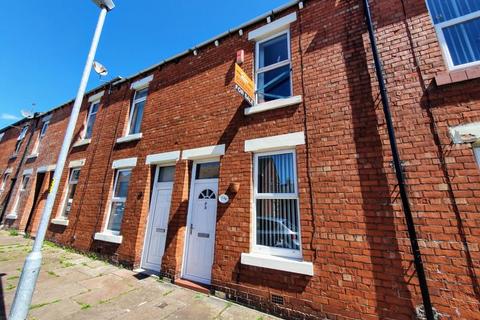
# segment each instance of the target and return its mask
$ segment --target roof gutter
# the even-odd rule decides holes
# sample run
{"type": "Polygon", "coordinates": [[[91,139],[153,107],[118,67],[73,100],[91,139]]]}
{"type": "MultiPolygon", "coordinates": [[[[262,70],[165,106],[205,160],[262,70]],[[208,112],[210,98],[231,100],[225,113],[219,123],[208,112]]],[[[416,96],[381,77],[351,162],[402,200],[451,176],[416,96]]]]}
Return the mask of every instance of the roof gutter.
{"type": "Polygon", "coordinates": [[[382,104],[388,131],[394,166],[403,208],[414,259],[414,263],[421,291],[426,320],[435,320],[434,313],[430,298],[429,290],[424,269],[421,253],[419,248],[418,241],[408,196],[405,178],[403,172],[401,161],[396,141],[395,131],[390,110],[389,98],[383,73],[384,73],[381,59],[379,55],[378,48],[376,42],[369,3],[369,0],[363,0],[364,6],[364,13],[369,35],[375,67],[376,74],[380,91],[382,104]]]}

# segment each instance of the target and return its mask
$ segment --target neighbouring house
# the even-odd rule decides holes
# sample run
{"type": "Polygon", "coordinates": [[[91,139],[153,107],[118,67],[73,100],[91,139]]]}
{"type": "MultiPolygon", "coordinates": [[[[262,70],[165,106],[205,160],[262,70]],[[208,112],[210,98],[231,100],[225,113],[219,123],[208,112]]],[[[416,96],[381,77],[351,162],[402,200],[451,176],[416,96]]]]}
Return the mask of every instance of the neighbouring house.
{"type": "MultiPolygon", "coordinates": [[[[398,190],[364,14],[363,1],[308,0],[292,2],[128,78],[114,80],[86,94],[68,159],[62,177],[47,236],[49,240],[87,252],[94,252],[127,266],[210,286],[211,290],[232,300],[288,318],[377,319],[411,319],[422,302],[398,190]],[[238,74],[237,63],[254,82],[253,106],[237,92],[234,79],[238,74]]],[[[378,48],[382,60],[398,143],[433,306],[447,319],[480,319],[480,168],[480,2],[469,0],[374,0],[371,6],[378,48]]],[[[3,219],[6,224],[35,235],[72,105],[69,103],[0,131],[0,163],[2,190],[8,190],[14,172],[17,176],[3,219]],[[24,161],[9,159],[14,152],[25,155],[24,161]]]]}

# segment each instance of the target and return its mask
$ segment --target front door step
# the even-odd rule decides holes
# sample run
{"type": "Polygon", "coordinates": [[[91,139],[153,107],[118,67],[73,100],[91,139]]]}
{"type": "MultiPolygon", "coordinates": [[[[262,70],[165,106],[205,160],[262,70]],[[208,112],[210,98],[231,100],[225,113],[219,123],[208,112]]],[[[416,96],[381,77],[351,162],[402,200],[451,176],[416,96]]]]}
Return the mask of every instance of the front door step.
{"type": "Polygon", "coordinates": [[[192,290],[202,293],[206,294],[210,294],[210,286],[193,282],[185,279],[175,279],[174,283],[179,286],[192,290]]]}

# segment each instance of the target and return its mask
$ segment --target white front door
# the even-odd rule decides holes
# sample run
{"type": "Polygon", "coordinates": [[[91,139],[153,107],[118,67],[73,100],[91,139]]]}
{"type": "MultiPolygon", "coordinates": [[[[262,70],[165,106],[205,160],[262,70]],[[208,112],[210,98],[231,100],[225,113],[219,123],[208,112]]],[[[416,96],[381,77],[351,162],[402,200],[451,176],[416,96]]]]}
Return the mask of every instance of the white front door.
{"type": "Polygon", "coordinates": [[[162,167],[157,167],[155,175],[155,181],[152,192],[151,201],[146,234],[144,245],[142,261],[142,268],[156,272],[160,271],[162,259],[164,253],[166,240],[171,200],[173,185],[173,181],[175,166],[164,166],[162,167]]]}
{"type": "Polygon", "coordinates": [[[214,256],[214,249],[218,191],[218,178],[219,162],[202,162],[194,164],[195,170],[192,179],[193,179],[191,196],[190,201],[188,225],[187,226],[186,250],[183,273],[183,277],[201,283],[210,284],[211,280],[211,272],[214,256]]]}

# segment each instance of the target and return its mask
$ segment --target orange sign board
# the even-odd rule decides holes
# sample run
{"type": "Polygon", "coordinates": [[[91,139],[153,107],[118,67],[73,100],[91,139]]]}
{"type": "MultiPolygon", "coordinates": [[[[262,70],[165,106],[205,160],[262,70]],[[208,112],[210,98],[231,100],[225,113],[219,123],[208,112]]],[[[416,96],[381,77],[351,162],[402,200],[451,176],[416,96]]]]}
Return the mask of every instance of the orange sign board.
{"type": "Polygon", "coordinates": [[[244,98],[250,105],[254,105],[254,83],[251,79],[243,70],[238,64],[235,64],[235,76],[234,80],[235,84],[235,88],[244,98]]]}

